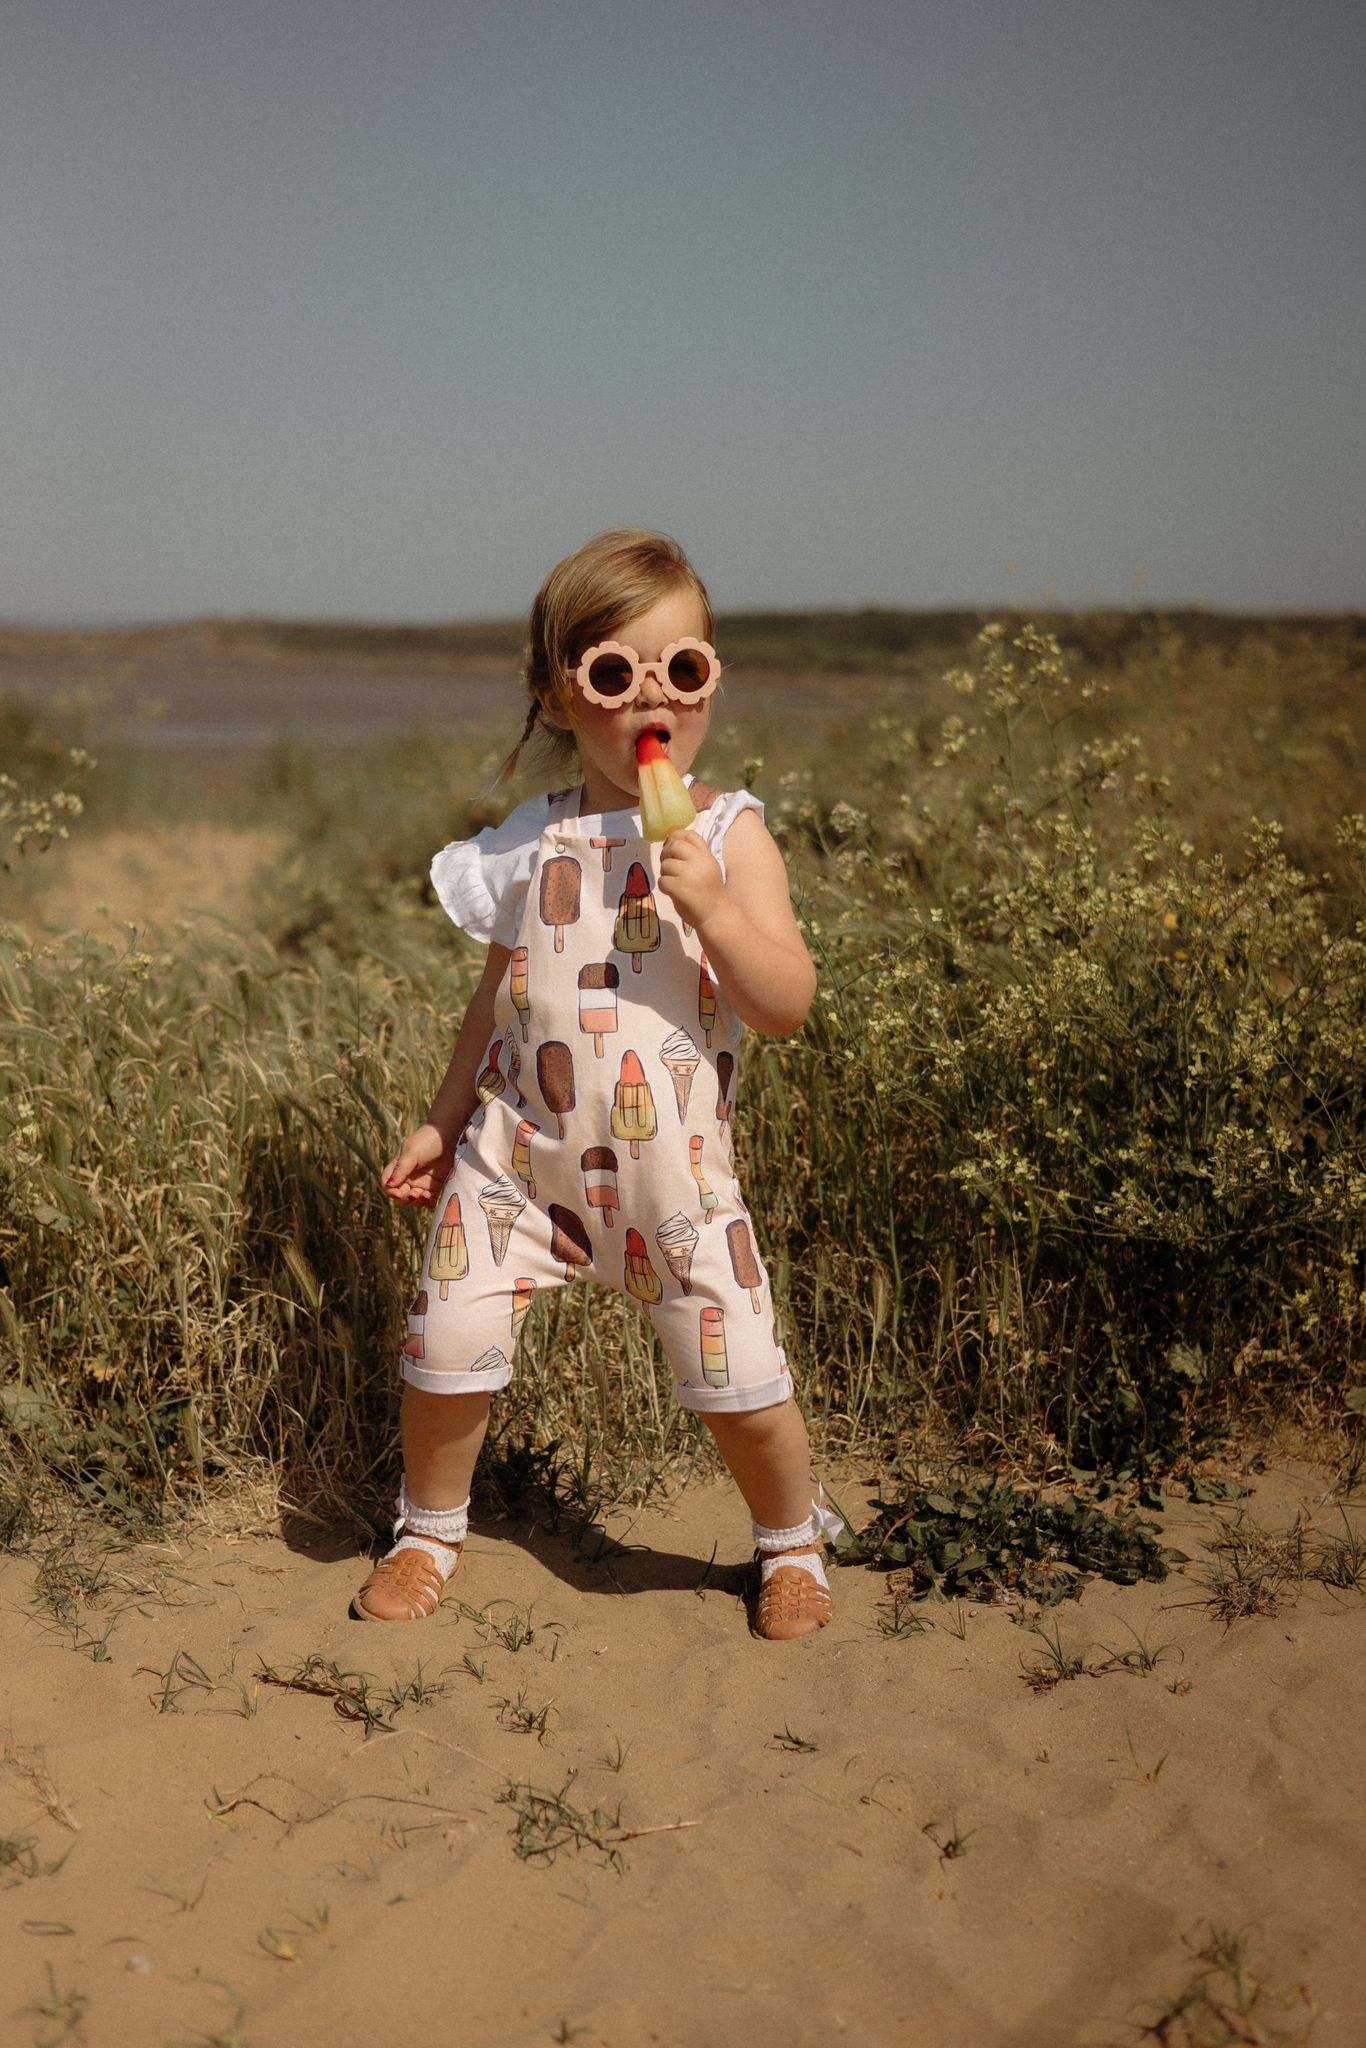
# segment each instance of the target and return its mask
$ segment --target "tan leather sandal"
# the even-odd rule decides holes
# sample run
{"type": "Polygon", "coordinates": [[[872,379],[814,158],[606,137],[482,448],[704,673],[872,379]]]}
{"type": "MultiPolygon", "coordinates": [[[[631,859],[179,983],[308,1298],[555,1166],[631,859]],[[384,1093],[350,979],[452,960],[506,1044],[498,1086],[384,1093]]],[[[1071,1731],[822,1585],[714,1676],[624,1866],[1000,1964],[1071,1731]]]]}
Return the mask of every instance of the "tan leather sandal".
{"type": "MultiPolygon", "coordinates": [[[[833,1618],[833,1601],[829,1590],[804,1569],[779,1565],[760,1586],[755,1617],[755,1633],[763,1639],[777,1641],[797,1640],[816,1632],[833,1618]]],[[[778,1554],[783,1557],[813,1554],[824,1559],[824,1544],[815,1544],[778,1554]]],[[[756,1552],[756,1562],[762,1562],[762,1555],[756,1552]]]]}
{"type": "Polygon", "coordinates": [[[455,1553],[455,1567],[444,1577],[432,1554],[415,1546],[399,1549],[381,1561],[352,1599],[352,1612],[364,1621],[401,1622],[426,1618],[433,1614],[461,1569],[463,1545],[440,1545],[441,1550],[455,1553]]]}

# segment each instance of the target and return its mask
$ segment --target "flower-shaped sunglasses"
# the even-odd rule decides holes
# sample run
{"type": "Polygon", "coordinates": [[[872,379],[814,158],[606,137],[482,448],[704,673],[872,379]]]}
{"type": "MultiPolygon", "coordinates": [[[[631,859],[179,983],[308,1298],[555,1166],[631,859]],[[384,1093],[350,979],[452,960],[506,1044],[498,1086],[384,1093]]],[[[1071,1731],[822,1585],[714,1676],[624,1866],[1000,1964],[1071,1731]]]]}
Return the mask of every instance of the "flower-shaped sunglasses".
{"type": "Polygon", "coordinates": [[[665,647],[657,661],[644,662],[633,648],[610,640],[587,649],[573,674],[587,700],[608,708],[624,708],[638,697],[647,674],[653,672],[666,698],[678,703],[699,703],[715,690],[722,670],[715,649],[707,642],[686,637],[665,647]]]}

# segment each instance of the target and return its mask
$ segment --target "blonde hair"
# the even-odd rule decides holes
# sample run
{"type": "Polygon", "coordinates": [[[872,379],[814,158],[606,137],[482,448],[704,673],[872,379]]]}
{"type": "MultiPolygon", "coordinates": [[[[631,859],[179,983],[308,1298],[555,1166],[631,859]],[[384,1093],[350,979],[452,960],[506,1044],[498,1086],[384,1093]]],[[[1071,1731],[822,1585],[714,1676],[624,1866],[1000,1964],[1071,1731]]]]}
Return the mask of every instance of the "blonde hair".
{"type": "MultiPolygon", "coordinates": [[[[715,622],[707,590],[679,545],[667,535],[629,527],[599,534],[557,564],[545,580],[532,607],[522,678],[530,699],[522,735],[490,784],[490,792],[500,789],[510,780],[539,720],[543,695],[551,692],[567,704],[572,686],[572,671],[585,649],[596,641],[609,638],[682,584],[697,595],[705,619],[704,638],[715,640],[715,622]]],[[[574,735],[544,722],[542,727],[554,767],[566,766],[578,752],[574,735]]]]}

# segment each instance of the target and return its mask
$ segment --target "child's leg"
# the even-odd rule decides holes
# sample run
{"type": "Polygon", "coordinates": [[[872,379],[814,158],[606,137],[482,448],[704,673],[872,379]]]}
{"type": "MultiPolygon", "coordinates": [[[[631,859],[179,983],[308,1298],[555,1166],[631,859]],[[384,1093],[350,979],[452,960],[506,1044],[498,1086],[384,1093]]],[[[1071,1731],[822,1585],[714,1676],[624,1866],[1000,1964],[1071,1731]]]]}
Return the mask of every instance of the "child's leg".
{"type": "Polygon", "coordinates": [[[703,1417],[716,1439],[723,1456],[752,1514],[755,1543],[763,1564],[755,1628],[763,1638],[788,1641],[811,1634],[829,1621],[834,1610],[823,1565],[824,1538],[813,1508],[808,1441],[804,1421],[793,1400],[778,1405],[745,1412],[705,1411],[703,1417]]]}
{"type": "Polygon", "coordinates": [[[404,1388],[401,1417],[404,1465],[401,1536],[357,1594],[353,1605],[360,1618],[383,1621],[416,1620],[434,1612],[443,1587],[458,1571],[466,1533],[472,1473],[487,1429],[492,1395],[490,1389],[461,1394],[434,1393],[407,1383],[404,1388]]]}

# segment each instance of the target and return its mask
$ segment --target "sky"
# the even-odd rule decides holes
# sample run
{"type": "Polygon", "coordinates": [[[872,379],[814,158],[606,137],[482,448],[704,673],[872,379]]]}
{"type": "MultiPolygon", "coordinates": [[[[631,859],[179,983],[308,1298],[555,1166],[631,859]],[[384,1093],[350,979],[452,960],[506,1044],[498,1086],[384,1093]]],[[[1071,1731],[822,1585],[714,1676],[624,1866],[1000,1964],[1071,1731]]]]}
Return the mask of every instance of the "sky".
{"type": "Polygon", "coordinates": [[[523,614],[552,563],[604,527],[648,525],[680,538],[722,609],[1036,604],[1340,611],[1366,604],[1366,8],[1350,0],[460,0],[5,0],[0,118],[0,617],[24,623],[110,622],[222,614],[434,620],[523,614]]]}

